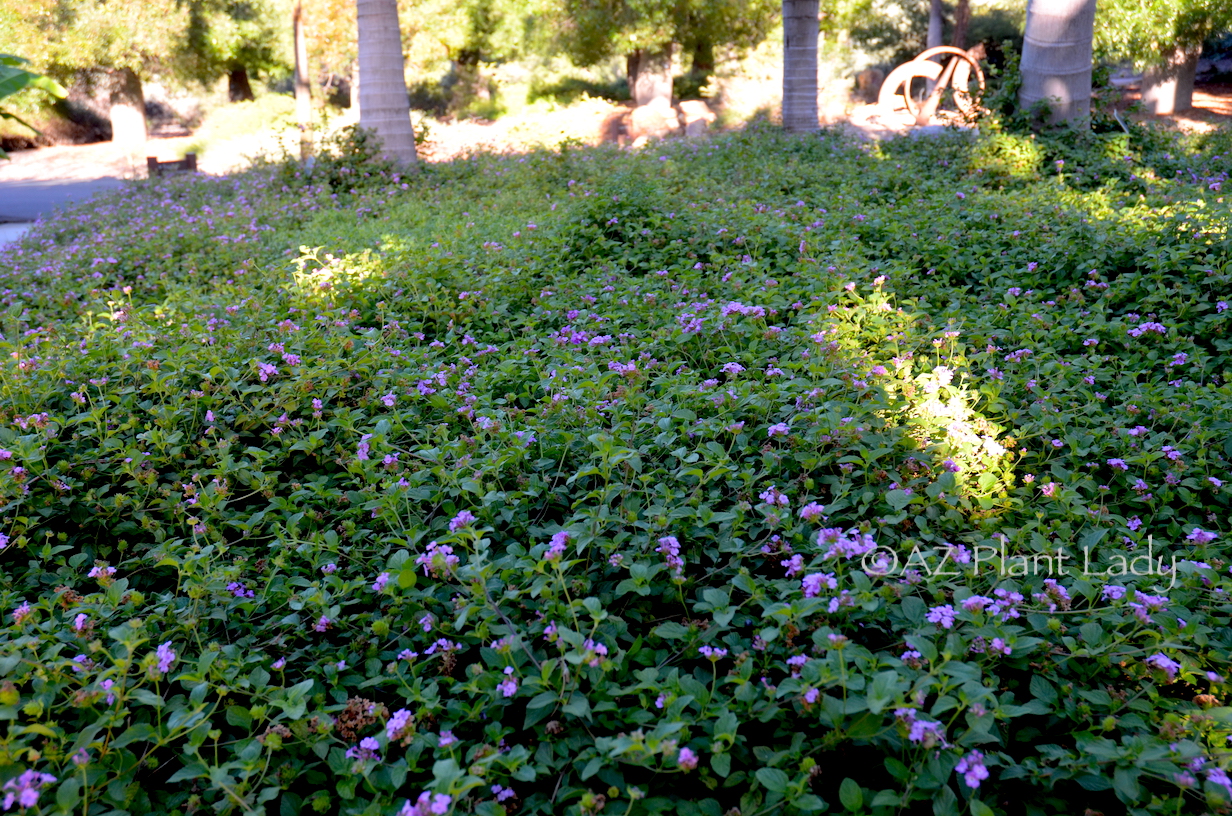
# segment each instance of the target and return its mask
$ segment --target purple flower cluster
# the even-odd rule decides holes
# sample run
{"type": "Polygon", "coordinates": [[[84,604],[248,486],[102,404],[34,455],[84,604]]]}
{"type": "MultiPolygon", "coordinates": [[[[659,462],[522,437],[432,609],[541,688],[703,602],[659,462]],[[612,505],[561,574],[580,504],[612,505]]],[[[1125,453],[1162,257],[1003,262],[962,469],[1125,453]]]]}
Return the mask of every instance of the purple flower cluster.
{"type": "Polygon", "coordinates": [[[983,754],[979,751],[971,751],[962,757],[954,770],[963,776],[964,780],[970,788],[978,788],[981,782],[989,777],[989,772],[983,763],[983,754]]]}
{"type": "Polygon", "coordinates": [[[345,756],[349,759],[360,761],[366,761],[381,762],[381,757],[377,752],[379,748],[379,743],[375,738],[367,737],[360,741],[357,746],[353,746],[346,751],[345,756]]]}
{"type": "Polygon", "coordinates": [[[655,550],[662,554],[668,567],[672,572],[674,578],[678,580],[683,579],[684,562],[680,554],[680,545],[678,539],[674,536],[665,536],[658,539],[659,545],[655,550]]]}
{"type": "Polygon", "coordinates": [[[817,541],[818,547],[827,547],[823,557],[827,559],[839,556],[850,558],[861,556],[876,548],[876,544],[871,534],[861,532],[854,528],[845,532],[840,528],[825,528],[818,533],[817,541]]]}
{"type": "Polygon", "coordinates": [[[4,783],[3,789],[4,797],[1,803],[5,811],[11,810],[15,807],[23,810],[35,807],[37,805],[41,790],[57,781],[56,777],[30,769],[4,783]]]}
{"type": "Polygon", "coordinates": [[[424,568],[424,575],[432,577],[444,577],[452,574],[459,563],[459,559],[454,553],[453,548],[447,545],[440,545],[435,540],[428,544],[426,552],[416,557],[416,564],[424,568]]]}
{"type": "Polygon", "coordinates": [[[413,804],[409,798],[400,811],[398,816],[442,816],[448,813],[452,804],[452,797],[447,794],[433,794],[424,790],[413,804]]]}

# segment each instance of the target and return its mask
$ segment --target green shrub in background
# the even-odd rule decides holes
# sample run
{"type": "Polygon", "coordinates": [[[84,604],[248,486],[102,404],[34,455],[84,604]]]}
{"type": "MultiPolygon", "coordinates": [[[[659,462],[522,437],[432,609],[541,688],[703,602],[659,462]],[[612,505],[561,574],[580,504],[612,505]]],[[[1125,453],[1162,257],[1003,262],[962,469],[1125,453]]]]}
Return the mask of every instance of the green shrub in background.
{"type": "Polygon", "coordinates": [[[43,224],[1,259],[0,496],[4,522],[0,577],[0,787],[29,813],[301,813],[969,813],[1216,812],[1228,806],[1229,498],[1232,416],[1226,135],[1194,144],[1164,137],[1003,143],[1006,165],[1034,173],[987,172],[980,143],[963,136],[873,145],[749,131],[633,152],[570,149],[436,165],[409,179],[363,161],[362,139],[309,169],[288,163],[229,178],[143,182],[43,224]]]}

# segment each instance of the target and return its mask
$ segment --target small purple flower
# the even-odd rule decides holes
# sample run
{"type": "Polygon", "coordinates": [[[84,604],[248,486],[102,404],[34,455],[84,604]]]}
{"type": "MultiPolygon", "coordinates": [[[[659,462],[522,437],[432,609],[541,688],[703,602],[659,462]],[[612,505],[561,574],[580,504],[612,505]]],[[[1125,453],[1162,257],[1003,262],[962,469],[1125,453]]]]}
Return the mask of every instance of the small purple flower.
{"type": "Polygon", "coordinates": [[[566,531],[561,530],[554,534],[551,539],[549,548],[545,552],[543,556],[544,560],[554,564],[559,562],[564,556],[567,544],[570,539],[570,534],[566,531]]]}
{"type": "Polygon", "coordinates": [[[825,506],[814,502],[810,502],[799,511],[799,516],[807,522],[812,522],[819,518],[824,512],[825,506]]]}
{"type": "Polygon", "coordinates": [[[510,698],[516,695],[518,687],[517,680],[511,676],[514,671],[513,667],[506,667],[504,670],[505,678],[498,684],[497,688],[501,693],[504,698],[510,698]]]}
{"type": "Polygon", "coordinates": [[[314,626],[314,631],[320,633],[324,633],[328,628],[331,622],[330,618],[322,614],[314,626]]]}
{"type": "Polygon", "coordinates": [[[413,804],[409,798],[400,811],[398,816],[443,816],[448,813],[452,804],[452,797],[447,794],[433,794],[424,790],[413,804]]]}
{"type": "Polygon", "coordinates": [[[326,575],[334,573],[337,569],[336,563],[331,563],[324,564],[321,568],[321,572],[326,575]]]}
{"type": "Polygon", "coordinates": [[[23,810],[35,807],[37,805],[41,790],[57,781],[56,777],[29,769],[18,776],[6,782],[3,787],[4,797],[2,803],[5,812],[15,807],[23,810]]]}
{"type": "Polygon", "coordinates": [[[386,572],[382,572],[376,578],[372,586],[372,591],[379,593],[383,591],[390,579],[390,573],[386,572]]]}
{"type": "Polygon", "coordinates": [[[386,725],[386,733],[388,738],[391,743],[395,742],[403,738],[407,730],[412,724],[412,716],[410,711],[405,709],[399,709],[390,718],[386,725]]]}
{"type": "Polygon", "coordinates": [[[837,582],[833,573],[814,573],[804,577],[801,582],[804,595],[807,598],[818,597],[824,587],[832,590],[837,589],[837,582]]]}
{"type": "Polygon", "coordinates": [[[451,730],[443,730],[439,733],[438,740],[438,747],[445,748],[450,746],[458,742],[458,740],[454,735],[451,730]]]}
{"type": "Polygon", "coordinates": [[[679,749],[677,760],[678,767],[686,771],[694,770],[698,764],[698,755],[687,747],[679,749]]]}
{"type": "Polygon", "coordinates": [[[449,523],[449,528],[450,532],[455,532],[460,529],[471,525],[476,521],[476,517],[468,510],[461,510],[449,523]]]}
{"type": "Polygon", "coordinates": [[[360,761],[369,761],[380,762],[380,757],[377,751],[379,748],[379,742],[374,738],[368,737],[361,740],[358,746],[354,746],[347,750],[345,755],[349,759],[360,761]]]}
{"type": "Polygon", "coordinates": [[[938,625],[942,628],[947,629],[953,628],[956,613],[952,606],[947,604],[937,606],[930,609],[926,616],[927,621],[938,625]]]}
{"type": "Polygon", "coordinates": [[[156,651],[156,656],[158,660],[157,668],[160,673],[165,674],[169,672],[177,657],[177,653],[171,649],[171,642],[165,642],[160,645],[156,651]]]}
{"type": "Polygon", "coordinates": [[[1106,461],[1108,466],[1124,471],[1128,471],[1128,466],[1124,460],[1119,458],[1111,458],[1106,461]]]}
{"type": "Polygon", "coordinates": [[[978,788],[981,782],[989,777],[989,772],[983,763],[983,754],[978,751],[972,751],[961,758],[955,769],[957,773],[962,774],[965,782],[971,788],[978,788]]]}
{"type": "Polygon", "coordinates": [[[1175,678],[1177,673],[1181,668],[1180,664],[1172,660],[1162,653],[1156,653],[1147,658],[1144,662],[1149,667],[1163,673],[1166,677],[1168,682],[1172,682],[1175,678]]]}
{"type": "Polygon", "coordinates": [[[772,438],[776,436],[786,436],[790,431],[790,426],[786,423],[777,423],[770,426],[767,431],[767,436],[772,438]]]}
{"type": "Polygon", "coordinates": [[[1192,531],[1187,535],[1186,540],[1199,544],[1205,544],[1214,541],[1218,536],[1216,533],[1204,531],[1195,526],[1192,531]]]}

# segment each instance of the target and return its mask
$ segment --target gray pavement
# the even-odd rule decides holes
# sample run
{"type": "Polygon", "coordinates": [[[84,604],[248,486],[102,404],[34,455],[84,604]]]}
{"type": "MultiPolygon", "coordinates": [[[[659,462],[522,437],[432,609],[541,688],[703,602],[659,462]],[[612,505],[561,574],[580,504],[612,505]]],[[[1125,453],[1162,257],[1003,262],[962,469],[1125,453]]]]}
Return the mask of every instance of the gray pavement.
{"type": "Polygon", "coordinates": [[[89,180],[65,180],[0,182],[0,223],[25,222],[35,221],[39,216],[49,215],[57,207],[62,207],[72,202],[83,201],[96,193],[119,188],[123,182],[117,178],[101,178],[89,180]]]}

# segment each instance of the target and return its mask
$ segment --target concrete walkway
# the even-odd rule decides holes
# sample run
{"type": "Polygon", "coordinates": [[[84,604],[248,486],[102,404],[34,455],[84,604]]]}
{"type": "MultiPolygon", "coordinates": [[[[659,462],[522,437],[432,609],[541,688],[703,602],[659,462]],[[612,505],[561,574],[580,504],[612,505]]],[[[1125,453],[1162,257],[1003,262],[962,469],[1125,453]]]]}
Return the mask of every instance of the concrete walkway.
{"type": "Polygon", "coordinates": [[[0,222],[28,222],[51,214],[54,209],[85,200],[97,193],[120,188],[122,181],[117,178],[99,178],[88,180],[6,181],[0,181],[0,222]]]}
{"type": "Polygon", "coordinates": [[[32,226],[28,223],[0,223],[0,247],[17,240],[23,234],[32,226]]]}

